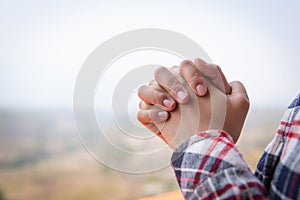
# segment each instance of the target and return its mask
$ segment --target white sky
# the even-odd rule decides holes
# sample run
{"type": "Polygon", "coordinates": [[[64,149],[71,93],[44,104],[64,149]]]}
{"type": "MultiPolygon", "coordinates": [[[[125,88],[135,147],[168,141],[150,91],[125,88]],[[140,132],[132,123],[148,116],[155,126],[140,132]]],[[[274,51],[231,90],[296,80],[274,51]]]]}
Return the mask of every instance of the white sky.
{"type": "Polygon", "coordinates": [[[248,91],[252,105],[263,106],[285,106],[299,93],[300,79],[300,69],[298,65],[300,61],[300,24],[299,3],[295,1],[256,0],[247,2],[230,0],[226,1],[164,1],[164,3],[157,1],[125,1],[121,2],[113,1],[108,2],[93,1],[12,1],[0,1],[0,90],[1,94],[0,107],[71,107],[74,84],[78,73],[82,64],[89,54],[100,44],[114,35],[137,28],[158,28],[169,29],[184,34],[202,46],[215,63],[222,67],[229,80],[242,80],[248,91]]]}

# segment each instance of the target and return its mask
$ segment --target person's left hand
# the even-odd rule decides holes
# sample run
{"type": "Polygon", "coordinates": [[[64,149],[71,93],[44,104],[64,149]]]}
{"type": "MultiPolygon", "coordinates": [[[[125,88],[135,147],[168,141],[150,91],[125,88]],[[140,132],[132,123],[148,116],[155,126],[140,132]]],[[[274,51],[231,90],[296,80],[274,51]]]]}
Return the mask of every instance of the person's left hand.
{"type": "MultiPolygon", "coordinates": [[[[208,129],[210,122],[211,116],[210,95],[208,94],[203,97],[199,98],[193,92],[188,85],[186,81],[177,74],[178,68],[166,69],[168,68],[160,68],[156,71],[165,71],[160,75],[164,78],[169,78],[173,80],[175,79],[180,82],[185,89],[189,97],[189,101],[184,104],[178,104],[174,110],[170,114],[161,108],[157,106],[147,104],[144,102],[140,102],[140,110],[138,113],[137,117],[139,121],[167,143],[171,148],[175,149],[179,145],[185,140],[199,131],[203,131],[208,129]],[[203,116],[200,115],[203,113],[203,116]]],[[[156,83],[152,82],[149,86],[152,90],[164,95],[168,98],[170,97],[170,94],[156,83]]]]}

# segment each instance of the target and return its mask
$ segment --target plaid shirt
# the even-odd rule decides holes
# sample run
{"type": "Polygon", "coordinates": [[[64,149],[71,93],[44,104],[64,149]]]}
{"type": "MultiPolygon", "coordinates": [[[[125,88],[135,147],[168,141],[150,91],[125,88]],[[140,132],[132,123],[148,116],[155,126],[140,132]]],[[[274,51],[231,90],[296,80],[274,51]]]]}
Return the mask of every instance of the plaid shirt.
{"type": "Polygon", "coordinates": [[[253,174],[243,159],[241,154],[236,148],[230,135],[224,131],[210,130],[205,132],[201,132],[193,136],[186,141],[175,150],[172,156],[172,164],[180,187],[185,199],[300,199],[300,114],[299,110],[300,106],[300,93],[285,113],[275,136],[266,149],[259,162],[255,173],[253,174]]]}

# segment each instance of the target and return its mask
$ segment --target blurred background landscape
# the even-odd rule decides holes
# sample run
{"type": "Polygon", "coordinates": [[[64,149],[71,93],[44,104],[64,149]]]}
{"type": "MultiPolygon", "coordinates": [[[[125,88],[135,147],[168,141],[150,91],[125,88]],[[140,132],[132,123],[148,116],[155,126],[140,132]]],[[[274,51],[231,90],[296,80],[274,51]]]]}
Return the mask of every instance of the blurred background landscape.
{"type": "MultiPolygon", "coordinates": [[[[118,172],[97,162],[85,151],[80,142],[75,129],[72,110],[57,111],[53,110],[20,110],[15,110],[1,109],[0,116],[0,192],[0,199],[14,200],[29,199],[55,199],[59,200],[90,199],[135,199],[147,196],[160,194],[178,189],[177,183],[174,177],[174,173],[170,167],[152,173],[137,175],[118,172]]],[[[272,138],[276,129],[284,108],[273,108],[267,110],[261,109],[251,110],[245,127],[242,135],[238,143],[239,148],[252,169],[255,169],[256,164],[262,152],[266,145],[272,138]]]]}
{"type": "MultiPolygon", "coordinates": [[[[86,199],[131,200],[161,194],[179,189],[170,166],[152,173],[136,174],[119,172],[98,162],[88,153],[79,140],[73,113],[73,94],[75,82],[82,65],[91,52],[105,41],[118,34],[139,28],[158,28],[171,30],[183,34],[198,43],[207,53],[213,62],[219,65],[229,80],[239,80],[245,85],[251,102],[251,106],[242,135],[237,145],[253,171],[263,150],[271,139],[286,108],[299,91],[300,57],[300,43],[299,2],[295,0],[240,1],[236,0],[220,1],[215,0],[161,1],[102,1],[36,1],[0,0],[0,174],[0,200],[79,200],[86,199]]],[[[112,65],[115,70],[109,74],[103,91],[95,91],[95,108],[99,120],[111,117],[110,97],[116,83],[131,70],[136,67],[153,63],[168,66],[178,64],[178,59],[160,52],[151,53],[144,51],[143,54],[130,54],[117,65],[112,65]]],[[[108,150],[100,152],[121,164],[138,167],[136,160],[108,150]]],[[[105,121],[106,129],[105,134],[117,137],[116,124],[105,121]]],[[[152,143],[139,144],[150,148],[162,143],[158,139],[152,143]]],[[[98,133],[89,127],[87,121],[78,122],[87,124],[85,132],[98,133]]],[[[88,138],[100,147],[105,148],[101,141],[88,138]]],[[[136,124],[124,124],[128,130],[134,129],[136,124]]],[[[131,101],[130,108],[136,109],[137,101],[131,101]]],[[[121,120],[129,113],[119,113],[121,120]]],[[[135,144],[123,142],[129,148],[135,144]]]]}

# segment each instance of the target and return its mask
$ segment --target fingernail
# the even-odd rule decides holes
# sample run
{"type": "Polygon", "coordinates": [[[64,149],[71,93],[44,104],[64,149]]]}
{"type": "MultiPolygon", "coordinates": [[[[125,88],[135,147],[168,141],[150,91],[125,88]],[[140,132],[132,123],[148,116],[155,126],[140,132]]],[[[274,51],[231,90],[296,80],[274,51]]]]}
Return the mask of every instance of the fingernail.
{"type": "Polygon", "coordinates": [[[196,86],[196,90],[199,95],[205,95],[206,93],[206,89],[203,85],[199,84],[196,86]]]}
{"type": "Polygon", "coordinates": [[[162,112],[158,112],[158,117],[162,119],[166,119],[168,117],[168,113],[164,111],[160,111],[162,112]]]}
{"type": "Polygon", "coordinates": [[[180,90],[177,92],[177,96],[180,100],[184,100],[187,96],[187,95],[184,91],[180,90]]]}
{"type": "Polygon", "coordinates": [[[164,98],[163,103],[165,106],[170,108],[171,106],[172,108],[173,102],[173,101],[169,99],[165,99],[164,98]]]}

